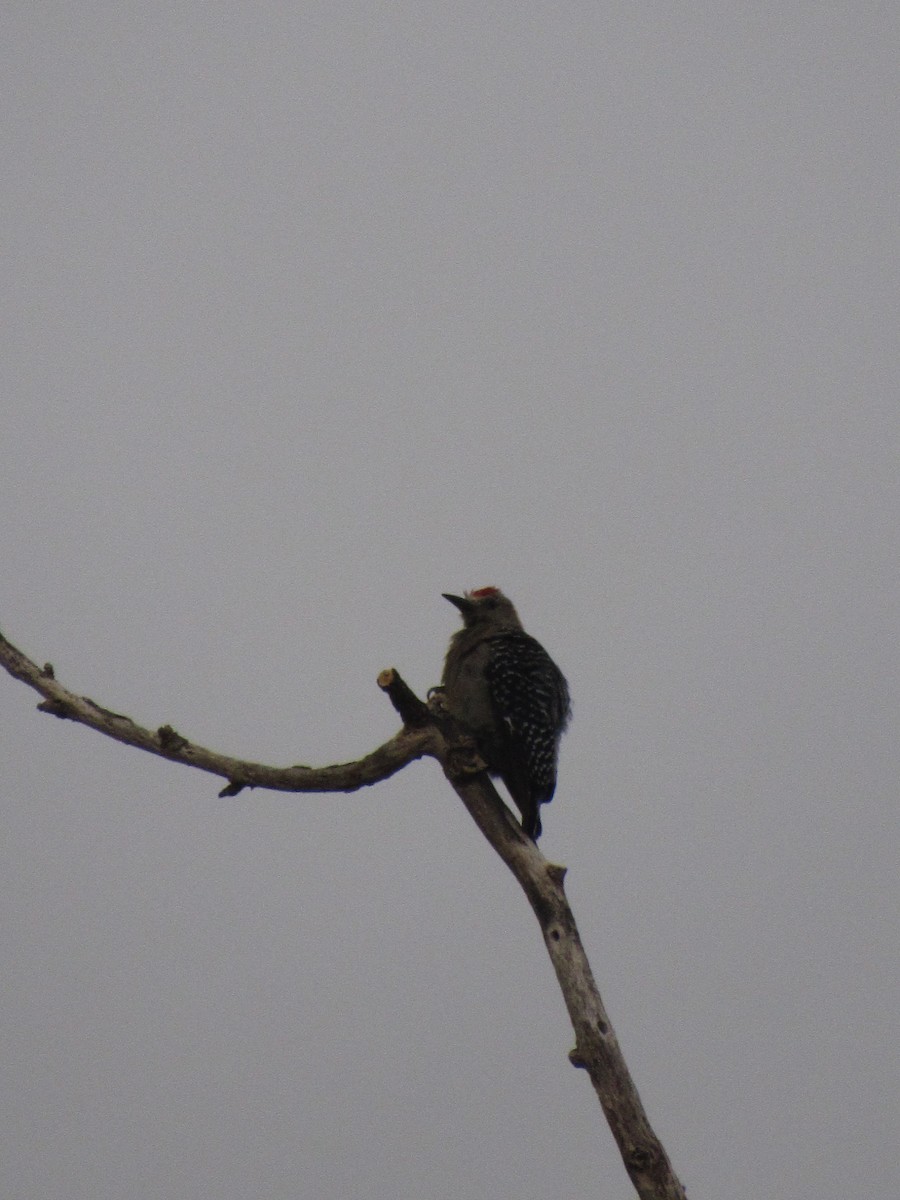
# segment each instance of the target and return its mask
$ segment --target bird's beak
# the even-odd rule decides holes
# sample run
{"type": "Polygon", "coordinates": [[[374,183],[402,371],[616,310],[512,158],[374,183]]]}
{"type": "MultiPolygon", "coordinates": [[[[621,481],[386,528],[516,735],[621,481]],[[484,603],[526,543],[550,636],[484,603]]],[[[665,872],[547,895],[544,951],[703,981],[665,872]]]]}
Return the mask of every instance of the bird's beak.
{"type": "Polygon", "coordinates": [[[460,610],[460,612],[464,615],[472,611],[472,602],[467,598],[451,594],[443,593],[442,596],[460,610]]]}

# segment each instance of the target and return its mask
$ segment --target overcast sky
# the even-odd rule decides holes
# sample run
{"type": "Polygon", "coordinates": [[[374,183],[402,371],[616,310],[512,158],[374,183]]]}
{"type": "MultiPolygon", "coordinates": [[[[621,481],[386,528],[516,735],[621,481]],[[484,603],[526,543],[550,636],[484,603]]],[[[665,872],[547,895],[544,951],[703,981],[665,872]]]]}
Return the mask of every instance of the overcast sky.
{"type": "MultiPolygon", "coordinates": [[[[353,759],[393,734],[397,721],[374,679],[393,665],[421,692],[436,682],[457,615],[439,593],[499,584],[568,675],[576,708],[541,846],[560,863],[601,990],[648,1112],[692,1198],[823,1200],[900,1195],[900,951],[898,677],[897,53],[900,17],[885,3],[362,3],[12,0],[4,8],[1,208],[3,250],[0,629],[77,693],[231,754],[279,764],[353,759]]],[[[35,694],[0,678],[2,1100],[0,1194],[13,1200],[485,1200],[621,1200],[631,1189],[586,1077],[567,1063],[572,1034],[531,910],[431,762],[358,796],[216,795],[219,782],[34,712],[35,694]]]]}

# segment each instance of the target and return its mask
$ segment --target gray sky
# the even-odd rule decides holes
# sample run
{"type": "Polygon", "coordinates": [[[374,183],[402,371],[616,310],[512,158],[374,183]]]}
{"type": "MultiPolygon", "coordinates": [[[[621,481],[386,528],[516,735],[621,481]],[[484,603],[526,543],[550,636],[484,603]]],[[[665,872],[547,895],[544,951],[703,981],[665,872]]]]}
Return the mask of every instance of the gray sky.
{"type": "MultiPolygon", "coordinates": [[[[576,709],[543,848],[570,868],[569,890],[596,975],[650,1116],[693,1198],[830,1200],[899,1194],[898,529],[896,14],[885,4],[607,5],[12,2],[3,27],[3,323],[0,628],[76,692],[229,753],[282,764],[355,758],[395,731],[395,718],[373,681],[390,664],[421,690],[436,682],[456,615],[439,592],[500,584],[568,674],[576,709]]],[[[34,713],[36,696],[2,678],[2,1099],[0,1193],[16,1200],[293,1200],[620,1199],[630,1188],[585,1077],[567,1064],[571,1032],[531,911],[430,762],[360,796],[307,798],[258,793],[220,802],[215,781],[34,713]]]]}

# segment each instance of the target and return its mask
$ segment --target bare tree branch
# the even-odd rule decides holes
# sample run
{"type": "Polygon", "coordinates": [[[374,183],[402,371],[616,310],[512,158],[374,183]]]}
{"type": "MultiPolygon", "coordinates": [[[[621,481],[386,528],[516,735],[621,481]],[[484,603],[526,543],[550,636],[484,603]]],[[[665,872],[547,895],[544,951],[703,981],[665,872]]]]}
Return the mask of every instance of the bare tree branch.
{"type": "Polygon", "coordinates": [[[382,671],[377,680],[405,724],[391,740],[356,762],[314,768],[298,765],[281,769],[236,759],[196,746],[166,724],[154,732],[62,687],[56,680],[52,666],[39,667],[0,635],[0,662],[10,674],[28,684],[44,697],[39,710],[88,726],[116,740],[229,780],[220,795],[232,797],[248,786],[296,792],[350,792],[386,779],[414,760],[426,756],[436,758],[478,827],[520,884],[538,920],[577,1039],[569,1061],[588,1073],[640,1200],[686,1200],[686,1194],[648,1120],[593,977],[563,885],[566,868],[549,862],[523,831],[490,782],[472,739],[456,726],[442,708],[439,696],[428,706],[416,696],[395,670],[382,671]]]}
{"type": "Polygon", "coordinates": [[[576,1036],[576,1046],[569,1056],[572,1065],[585,1069],[593,1085],[629,1175],[641,1200],[686,1200],[686,1193],[648,1120],[597,987],[563,885],[567,868],[548,861],[531,839],[527,837],[484,773],[472,776],[452,763],[452,752],[444,761],[445,774],[482,832],[520,884],[538,920],[576,1036]]]}
{"type": "MultiPolygon", "coordinates": [[[[432,725],[405,726],[395,736],[360,760],[317,768],[302,765],[275,767],[233,758],[194,744],[166,724],[154,731],[139,726],[130,717],[110,711],[89,698],[76,695],[57,682],[51,665],[40,668],[0,634],[0,662],[10,674],[28,684],[46,698],[37,708],[58,717],[76,721],[120,742],[224,778],[230,782],[219,795],[234,796],[247,786],[294,792],[351,792],[386,779],[414,760],[433,753],[439,734],[432,725]]],[[[403,690],[413,695],[399,676],[392,672],[388,691],[405,698],[403,690]]],[[[416,702],[427,712],[421,701],[416,702]]]]}

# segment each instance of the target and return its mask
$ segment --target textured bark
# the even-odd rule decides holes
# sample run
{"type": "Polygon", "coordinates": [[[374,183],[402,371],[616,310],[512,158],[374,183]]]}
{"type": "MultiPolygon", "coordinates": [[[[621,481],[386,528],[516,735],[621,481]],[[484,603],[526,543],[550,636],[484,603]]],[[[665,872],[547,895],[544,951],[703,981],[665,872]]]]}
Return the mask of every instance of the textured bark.
{"type": "MultiPolygon", "coordinates": [[[[46,698],[37,708],[41,711],[88,726],[120,742],[229,780],[220,796],[235,796],[247,786],[294,792],[352,792],[390,777],[410,762],[433,753],[440,737],[432,725],[424,723],[405,725],[392,739],[357,761],[316,768],[303,765],[275,767],[230,757],[194,744],[166,724],[153,731],[138,725],[130,717],[108,710],[87,697],[75,695],[57,682],[51,664],[39,667],[0,635],[0,662],[10,674],[29,685],[46,698]]],[[[395,704],[405,703],[412,714],[411,696],[424,713],[428,709],[393,672],[383,672],[379,682],[395,704]]]]}
{"type": "Polygon", "coordinates": [[[489,779],[470,739],[459,731],[442,708],[439,695],[426,706],[393,670],[383,671],[377,681],[403,719],[404,726],[392,739],[357,761],[316,768],[300,765],[281,768],[236,759],[193,744],[167,724],[151,731],[85,697],[74,694],[57,682],[51,664],[39,667],[0,635],[0,665],[44,697],[39,710],[57,717],[76,721],[120,742],[227,779],[220,796],[235,796],[247,786],[295,792],[350,792],[387,778],[422,756],[434,757],[488,841],[519,882],[538,920],[575,1033],[576,1045],[569,1057],[573,1065],[587,1071],[621,1153],[624,1165],[641,1200],[685,1200],[685,1193],[645,1113],[594,980],[563,886],[566,868],[549,862],[507,809],[489,779]]]}
{"type": "Polygon", "coordinates": [[[480,829],[520,884],[537,918],[575,1032],[576,1046],[569,1056],[571,1064],[587,1071],[620,1152],[626,1169],[641,1200],[686,1200],[686,1193],[648,1119],[595,982],[563,887],[566,868],[548,861],[532,840],[526,837],[483,772],[471,778],[454,761],[452,744],[442,762],[447,776],[480,829]]]}

